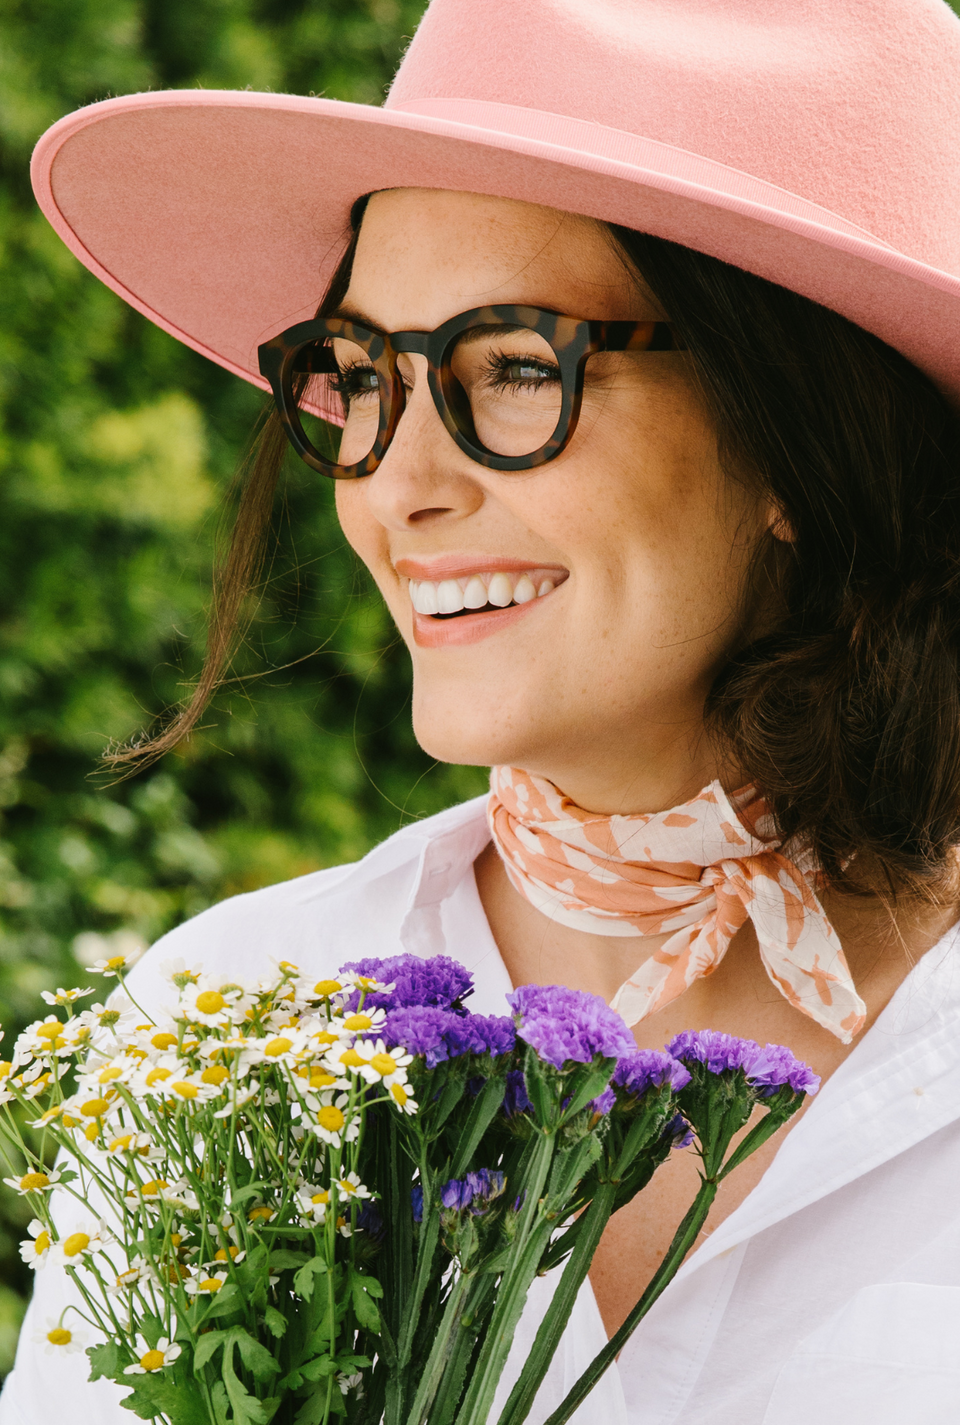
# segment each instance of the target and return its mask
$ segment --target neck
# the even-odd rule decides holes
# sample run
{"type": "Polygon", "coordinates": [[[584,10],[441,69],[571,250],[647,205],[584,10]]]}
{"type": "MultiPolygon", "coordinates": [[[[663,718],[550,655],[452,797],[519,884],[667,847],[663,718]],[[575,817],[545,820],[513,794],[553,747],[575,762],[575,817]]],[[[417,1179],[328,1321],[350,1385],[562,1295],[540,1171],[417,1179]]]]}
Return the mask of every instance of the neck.
{"type": "Polygon", "coordinates": [[[687,801],[717,778],[728,788],[740,785],[735,771],[723,766],[700,724],[694,732],[683,730],[672,738],[659,740],[656,758],[638,756],[625,762],[622,747],[593,748],[585,755],[581,750],[569,763],[559,758],[542,765],[521,764],[525,770],[550,782],[583,810],[598,815],[646,814],[670,809],[687,801]]]}

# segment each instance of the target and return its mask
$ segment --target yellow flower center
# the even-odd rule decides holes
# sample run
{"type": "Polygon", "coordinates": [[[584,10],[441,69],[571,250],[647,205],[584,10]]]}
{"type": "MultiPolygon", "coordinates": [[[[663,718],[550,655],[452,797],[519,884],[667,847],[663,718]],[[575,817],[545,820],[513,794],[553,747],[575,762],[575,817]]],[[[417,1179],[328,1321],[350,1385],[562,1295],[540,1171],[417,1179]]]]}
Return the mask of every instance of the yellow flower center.
{"type": "Polygon", "coordinates": [[[80,1120],[66,1113],[64,1113],[62,1117],[62,1123],[65,1128],[73,1128],[79,1126],[80,1120]]]}
{"type": "Polygon", "coordinates": [[[357,1186],[347,1179],[342,1180],[338,1180],[338,1187],[343,1194],[348,1196],[354,1194],[357,1190],[357,1186]]]}
{"type": "Polygon", "coordinates": [[[62,1022],[57,1019],[54,1019],[41,1025],[36,1031],[37,1037],[47,1039],[56,1039],[61,1033],[63,1026],[62,1022]]]}
{"type": "Polygon", "coordinates": [[[62,1327],[55,1327],[47,1333],[47,1340],[52,1344],[56,1346],[66,1346],[72,1341],[72,1334],[70,1330],[62,1327]]]}
{"type": "Polygon", "coordinates": [[[355,1013],[344,1019],[344,1026],[347,1030],[354,1031],[364,1031],[370,1029],[373,1024],[373,1020],[369,1015],[361,1013],[355,1013]]]}
{"type": "Polygon", "coordinates": [[[239,1249],[236,1245],[232,1245],[228,1248],[222,1248],[218,1249],[214,1256],[214,1260],[223,1262],[234,1259],[239,1255],[239,1249]]]}
{"type": "Polygon", "coordinates": [[[12,1071],[13,1064],[9,1061],[0,1061],[0,1079],[8,1077],[12,1071]]]}
{"type": "Polygon", "coordinates": [[[183,1239],[182,1234],[176,1232],[171,1234],[171,1239],[170,1237],[171,1245],[176,1249],[182,1245],[183,1239]]]}
{"type": "Polygon", "coordinates": [[[313,1195],[311,1199],[312,1203],[317,1204],[329,1204],[329,1191],[322,1191],[313,1195]]]}
{"type": "Polygon", "coordinates": [[[199,1090],[196,1085],[180,1081],[172,1085],[173,1091],[185,1099],[194,1099],[198,1096],[199,1090]]]}
{"type": "Polygon", "coordinates": [[[30,1172],[21,1177],[20,1182],[20,1189],[25,1192],[41,1191],[50,1185],[50,1180],[47,1174],[42,1172],[30,1172]]]}
{"type": "Polygon", "coordinates": [[[281,1036],[270,1040],[264,1047],[264,1053],[269,1056],[276,1057],[286,1053],[293,1047],[293,1041],[286,1037],[281,1036]]]}
{"type": "Polygon", "coordinates": [[[163,1051],[176,1045],[177,1041],[177,1036],[169,1032],[158,1032],[152,1036],[150,1042],[153,1047],[160,1051],[163,1051]]]}
{"type": "Polygon", "coordinates": [[[87,1141],[93,1142],[97,1139],[101,1132],[101,1126],[99,1120],[95,1120],[84,1129],[84,1135],[87,1141]]]}
{"type": "Polygon", "coordinates": [[[210,1015],[216,1014],[223,1010],[226,1004],[224,996],[218,992],[212,990],[199,993],[196,1000],[196,1008],[200,1013],[210,1015]]]}
{"type": "Polygon", "coordinates": [[[409,1097],[407,1090],[401,1084],[395,1084],[390,1086],[390,1091],[393,1096],[400,1107],[404,1107],[409,1097]]]}
{"type": "Polygon", "coordinates": [[[146,1051],[136,1046],[127,1046],[124,1050],[124,1054],[141,1062],[148,1057],[146,1051]]]}
{"type": "Polygon", "coordinates": [[[201,1077],[201,1081],[205,1084],[218,1086],[230,1077],[229,1071],[224,1065],[215,1065],[209,1067],[202,1072],[201,1077]]]}
{"type": "Polygon", "coordinates": [[[158,1350],[154,1349],[146,1352],[140,1359],[140,1364],[144,1371],[153,1372],[162,1368],[164,1364],[164,1354],[158,1350]]]}
{"type": "Polygon", "coordinates": [[[278,967],[282,972],[295,974],[299,972],[298,966],[285,960],[278,962],[278,967]]]}
{"type": "Polygon", "coordinates": [[[248,1215],[248,1220],[252,1223],[261,1220],[268,1221],[273,1215],[273,1210],[266,1206],[261,1205],[251,1209],[248,1215]]]}
{"type": "Polygon", "coordinates": [[[327,1105],[317,1113],[317,1122],[320,1127],[329,1132],[337,1132],[344,1127],[345,1119],[344,1115],[340,1109],[332,1105],[327,1105]]]}
{"type": "Polygon", "coordinates": [[[103,1070],[98,1077],[98,1083],[105,1084],[122,1076],[122,1069],[114,1065],[103,1070]]]}
{"type": "Polygon", "coordinates": [[[199,1290],[211,1293],[216,1293],[221,1289],[223,1282],[217,1278],[209,1278],[199,1281],[199,1290]]]}
{"type": "Polygon", "coordinates": [[[309,1081],[310,1088],[321,1088],[328,1087],[336,1083],[336,1077],[320,1069],[315,1069],[310,1072],[309,1081]]]}
{"type": "Polygon", "coordinates": [[[373,1056],[370,1062],[371,1066],[377,1073],[383,1077],[387,1077],[395,1072],[397,1068],[397,1064],[395,1060],[391,1055],[384,1053],[380,1053],[373,1056]]]}
{"type": "Polygon", "coordinates": [[[93,1118],[100,1117],[109,1110],[109,1102],[106,1098],[100,1097],[86,1101],[81,1107],[81,1112],[84,1116],[93,1118]]]}
{"type": "Polygon", "coordinates": [[[51,1244],[51,1239],[47,1231],[41,1231],[34,1241],[34,1245],[35,1251],[38,1256],[47,1251],[51,1244]]]}
{"type": "Polygon", "coordinates": [[[123,954],[108,958],[106,965],[107,968],[115,971],[123,968],[126,963],[126,958],[123,954]]]}
{"type": "Polygon", "coordinates": [[[134,1139],[135,1135],[132,1133],[120,1136],[110,1143],[109,1148],[109,1152],[123,1151],[127,1150],[130,1146],[134,1139]]]}
{"type": "Polygon", "coordinates": [[[145,1081],[147,1086],[153,1086],[155,1083],[164,1081],[171,1076],[171,1070],[163,1067],[156,1067],[147,1073],[145,1081]]]}
{"type": "Polygon", "coordinates": [[[89,1247],[91,1239],[89,1235],[83,1232],[77,1232],[68,1236],[63,1243],[63,1247],[64,1255],[68,1257],[74,1257],[89,1247]]]}
{"type": "Polygon", "coordinates": [[[353,1067],[364,1066],[367,1062],[354,1048],[350,1048],[343,1053],[340,1057],[340,1061],[344,1066],[353,1067]]]}
{"type": "Polygon", "coordinates": [[[156,1196],[164,1189],[168,1187],[167,1180],[151,1180],[141,1185],[141,1192],[143,1196],[156,1196]]]}
{"type": "Polygon", "coordinates": [[[338,1035],[326,1031],[320,1031],[312,1037],[320,1046],[328,1046],[338,1042],[338,1035]]]}
{"type": "Polygon", "coordinates": [[[341,983],[334,979],[323,979],[314,985],[314,994],[320,997],[327,998],[341,991],[342,987],[341,983]]]}

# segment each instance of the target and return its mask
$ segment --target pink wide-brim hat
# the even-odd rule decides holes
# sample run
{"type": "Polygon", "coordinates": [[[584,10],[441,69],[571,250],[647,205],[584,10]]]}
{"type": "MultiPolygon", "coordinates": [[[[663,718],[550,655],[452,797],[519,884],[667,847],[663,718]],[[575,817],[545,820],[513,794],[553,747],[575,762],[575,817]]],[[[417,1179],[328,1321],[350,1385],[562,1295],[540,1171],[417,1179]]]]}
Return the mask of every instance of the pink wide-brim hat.
{"type": "Polygon", "coordinates": [[[552,206],[670,238],[783,285],[839,312],[898,349],[960,402],[960,19],[940,0],[524,0],[432,0],[382,108],[299,96],[194,90],[145,93],[100,102],[64,117],[42,136],[33,156],[33,183],[43,211],[77,258],[131,305],[196,350],[259,386],[257,344],[314,312],[349,236],[350,207],[365,192],[401,187],[471,191],[552,206]]]}

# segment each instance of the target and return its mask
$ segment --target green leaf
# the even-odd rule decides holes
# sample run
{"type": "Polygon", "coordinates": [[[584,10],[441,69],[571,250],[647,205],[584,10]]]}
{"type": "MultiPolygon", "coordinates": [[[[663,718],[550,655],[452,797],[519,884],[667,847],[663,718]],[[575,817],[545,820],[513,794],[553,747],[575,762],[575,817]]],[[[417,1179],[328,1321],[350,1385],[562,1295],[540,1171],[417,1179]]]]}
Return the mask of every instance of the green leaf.
{"type": "Polygon", "coordinates": [[[262,1380],[277,1373],[280,1367],[267,1348],[242,1328],[237,1328],[231,1333],[238,1346],[243,1362],[257,1380],[262,1380]]]}
{"type": "Polygon", "coordinates": [[[214,1330],[201,1335],[194,1350],[193,1361],[194,1372],[198,1374],[213,1357],[222,1345],[228,1334],[226,1330],[214,1330]]]}
{"type": "Polygon", "coordinates": [[[236,1335],[232,1332],[224,1350],[222,1373],[223,1382],[234,1414],[235,1425],[269,1425],[269,1418],[262,1403],[249,1393],[235,1372],[233,1361],[233,1348],[236,1343],[236,1335]]]}
{"type": "Polygon", "coordinates": [[[366,1278],[351,1268],[348,1280],[353,1308],[356,1319],[361,1328],[376,1334],[380,1328],[380,1314],[373,1298],[384,1294],[382,1288],[374,1279],[366,1278]]]}
{"type": "Polygon", "coordinates": [[[114,1380],[123,1380],[117,1343],[113,1341],[107,1341],[97,1346],[88,1348],[86,1352],[91,1363],[89,1378],[91,1382],[103,1378],[114,1380]]]}
{"type": "Polygon", "coordinates": [[[124,1377],[124,1384],[132,1384],[132,1393],[119,1402],[123,1407],[142,1419],[152,1421],[158,1416],[165,1416],[172,1425],[209,1425],[209,1415],[202,1397],[191,1387],[176,1383],[165,1373],[159,1373],[124,1377]]]}
{"type": "Polygon", "coordinates": [[[239,1294],[237,1285],[227,1282],[213,1299],[201,1318],[205,1322],[231,1313],[238,1309],[239,1303],[236,1299],[239,1294]]]}
{"type": "Polygon", "coordinates": [[[264,1322],[267,1328],[275,1338],[281,1338],[286,1332],[288,1325],[287,1319],[275,1306],[267,1305],[264,1314],[264,1322]]]}
{"type": "Polygon", "coordinates": [[[271,1251],[269,1258],[269,1266],[272,1271],[279,1271],[295,1269],[301,1266],[306,1262],[310,1260],[307,1254],[281,1249],[271,1251]]]}
{"type": "Polygon", "coordinates": [[[327,1264],[322,1257],[314,1257],[306,1262],[295,1275],[293,1281],[293,1290],[307,1302],[311,1299],[315,1286],[315,1276],[327,1273],[327,1264]]]}

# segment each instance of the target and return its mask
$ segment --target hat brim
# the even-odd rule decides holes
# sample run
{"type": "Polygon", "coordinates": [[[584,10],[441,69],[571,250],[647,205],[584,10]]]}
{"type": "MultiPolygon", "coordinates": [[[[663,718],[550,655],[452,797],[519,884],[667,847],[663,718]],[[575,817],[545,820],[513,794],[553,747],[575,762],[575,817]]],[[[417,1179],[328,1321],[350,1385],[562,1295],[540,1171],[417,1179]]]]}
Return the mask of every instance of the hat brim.
{"type": "Polygon", "coordinates": [[[33,153],[32,174],[36,197],[47,218],[78,259],[137,310],[197,351],[261,388],[256,347],[275,333],[314,313],[349,236],[349,210],[360,195],[385,188],[412,187],[478,192],[550,206],[667,237],[790,288],[840,313],[899,350],[960,404],[960,279],[895,250],[836,215],[782,189],[703,157],[598,125],[495,103],[435,101],[418,105],[416,112],[294,96],[218,91],[166,91],[107,100],[66,116],[44,134],[33,153]]]}

